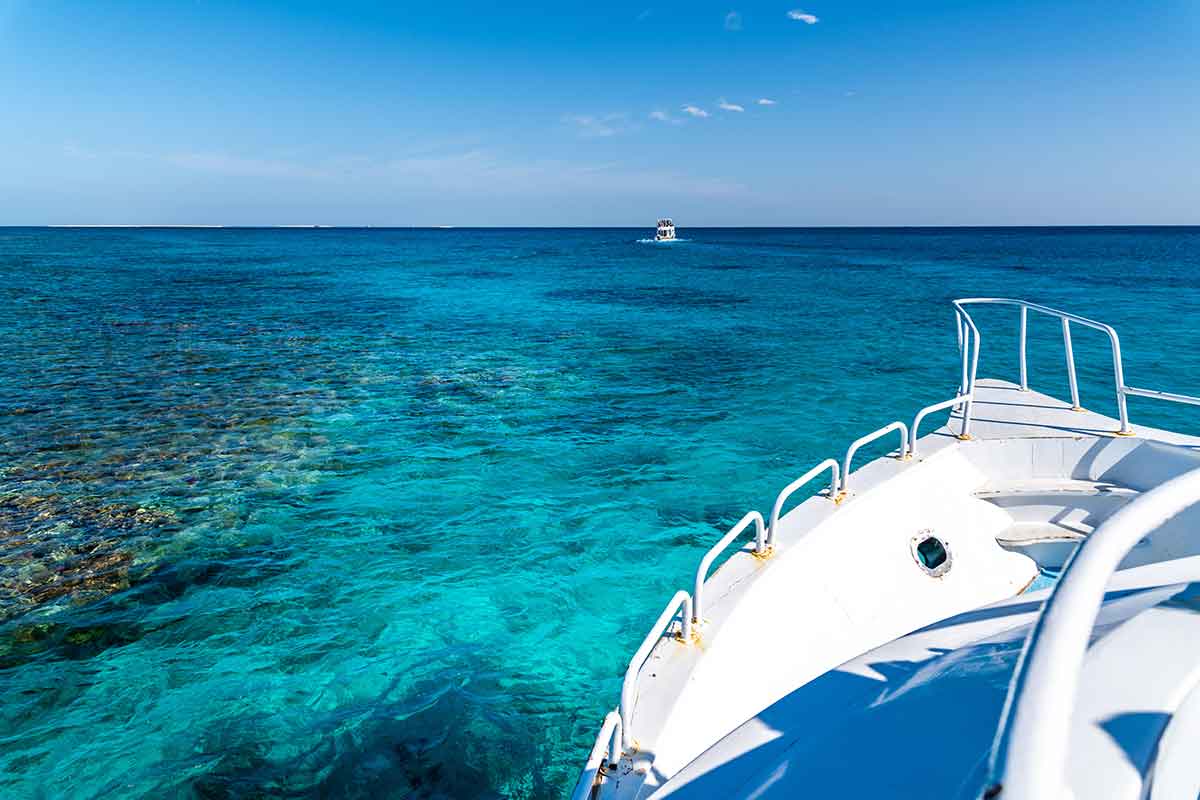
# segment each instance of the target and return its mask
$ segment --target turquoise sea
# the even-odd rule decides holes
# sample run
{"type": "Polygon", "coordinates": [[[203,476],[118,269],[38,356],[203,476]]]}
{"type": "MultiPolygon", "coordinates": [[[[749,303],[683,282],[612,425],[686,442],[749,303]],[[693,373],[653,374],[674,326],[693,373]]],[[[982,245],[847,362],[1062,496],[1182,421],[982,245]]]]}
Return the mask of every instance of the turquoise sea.
{"type": "MultiPolygon", "coordinates": [[[[805,230],[679,229],[686,241],[664,246],[640,242],[649,230],[217,230],[0,229],[0,796],[8,798],[408,798],[558,798],[569,790],[605,711],[616,705],[624,664],[672,591],[687,586],[701,553],[749,508],[764,510],[793,476],[865,432],[951,395],[958,379],[951,297],[992,294],[1024,297],[1110,322],[1122,333],[1128,383],[1200,395],[1200,228],[805,230]]],[[[1111,368],[1104,337],[1078,329],[1074,338],[1086,407],[1112,413],[1111,368]]],[[[1033,318],[1030,345],[1032,386],[1066,394],[1057,321],[1033,318]]],[[[1015,313],[983,309],[983,375],[1015,378],[1015,313]]],[[[1131,420],[1200,432],[1200,409],[1132,399],[1131,420]]],[[[780,625],[803,625],[803,609],[790,609],[780,625]]]]}

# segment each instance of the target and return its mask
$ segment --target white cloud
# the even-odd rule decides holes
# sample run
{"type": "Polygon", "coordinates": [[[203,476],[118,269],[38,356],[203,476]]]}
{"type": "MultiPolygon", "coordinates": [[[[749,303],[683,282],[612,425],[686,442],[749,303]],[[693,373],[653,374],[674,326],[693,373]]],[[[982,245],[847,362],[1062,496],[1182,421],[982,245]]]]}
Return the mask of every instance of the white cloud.
{"type": "Polygon", "coordinates": [[[816,16],[798,9],[789,11],[787,15],[790,19],[803,22],[809,25],[815,24],[820,20],[816,16]]]}
{"type": "Polygon", "coordinates": [[[724,23],[724,28],[728,31],[740,31],[742,28],[742,17],[737,11],[731,11],[725,16],[724,23]]]}
{"type": "Polygon", "coordinates": [[[684,112],[694,117],[705,118],[710,116],[709,112],[708,112],[703,109],[693,105],[685,105],[681,107],[684,112]]]}
{"type": "Polygon", "coordinates": [[[744,112],[744,107],[740,105],[727,102],[723,97],[718,105],[719,108],[726,111],[737,112],[744,112]]]}
{"type": "Polygon", "coordinates": [[[580,136],[589,138],[600,137],[609,137],[625,131],[629,128],[627,121],[627,115],[623,113],[616,113],[603,115],[573,114],[563,115],[562,122],[577,129],[580,136]]]}
{"type": "Polygon", "coordinates": [[[553,198],[551,207],[571,207],[570,199],[585,196],[611,199],[614,209],[661,203],[662,198],[678,198],[680,206],[695,198],[749,198],[751,189],[730,176],[696,174],[681,169],[632,167],[622,163],[581,162],[578,158],[525,158],[483,148],[444,151],[442,142],[420,149],[369,155],[268,152],[245,154],[217,151],[122,151],[95,149],[87,143],[70,143],[63,151],[74,167],[131,170],[154,176],[166,190],[195,185],[197,180],[219,179],[228,210],[212,212],[212,207],[194,199],[173,208],[174,218],[163,218],[157,207],[123,206],[83,222],[259,222],[263,224],[309,222],[352,224],[377,218],[380,224],[438,224],[442,223],[517,224],[536,222],[534,204],[553,198]],[[395,207],[396,196],[422,198],[410,207],[395,207]],[[278,204],[278,192],[288,192],[288,204],[278,204]],[[529,207],[513,201],[529,199],[529,207]]]}
{"type": "Polygon", "coordinates": [[[770,106],[777,105],[777,101],[767,98],[761,98],[756,101],[756,103],[761,106],[770,106]]]}
{"type": "Polygon", "coordinates": [[[655,110],[648,113],[648,116],[651,120],[676,126],[684,124],[685,120],[676,116],[674,116],[663,110],[655,110]]]}

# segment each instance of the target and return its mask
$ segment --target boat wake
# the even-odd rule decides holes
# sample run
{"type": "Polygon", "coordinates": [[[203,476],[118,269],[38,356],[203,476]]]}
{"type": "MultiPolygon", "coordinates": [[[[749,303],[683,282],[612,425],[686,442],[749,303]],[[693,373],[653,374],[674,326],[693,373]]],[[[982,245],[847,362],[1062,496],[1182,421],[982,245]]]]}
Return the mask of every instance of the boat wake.
{"type": "Polygon", "coordinates": [[[669,245],[689,242],[692,240],[679,238],[659,240],[652,238],[637,239],[637,243],[646,244],[654,244],[669,245]]]}

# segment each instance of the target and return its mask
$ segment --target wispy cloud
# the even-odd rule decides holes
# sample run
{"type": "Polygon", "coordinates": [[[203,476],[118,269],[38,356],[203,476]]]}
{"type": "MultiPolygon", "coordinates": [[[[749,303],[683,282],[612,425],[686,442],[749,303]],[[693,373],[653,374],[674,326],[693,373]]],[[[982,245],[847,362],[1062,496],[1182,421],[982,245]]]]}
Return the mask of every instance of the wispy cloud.
{"type": "Polygon", "coordinates": [[[576,129],[580,136],[587,138],[598,138],[609,137],[625,131],[629,128],[627,114],[621,113],[614,113],[602,115],[578,114],[567,114],[562,117],[563,123],[576,129]]]}
{"type": "Polygon", "coordinates": [[[729,11],[724,19],[724,28],[728,31],[740,31],[742,28],[742,16],[736,11],[729,11]]]}
{"type": "Polygon", "coordinates": [[[684,124],[684,120],[678,117],[674,116],[663,110],[655,110],[648,113],[648,118],[657,122],[666,123],[672,125],[680,125],[684,124]]]}
{"type": "Polygon", "coordinates": [[[706,118],[710,116],[709,112],[703,109],[693,105],[683,105],[682,110],[689,115],[698,118],[706,118]]]}
{"type": "Polygon", "coordinates": [[[744,112],[745,110],[743,106],[733,103],[728,102],[723,98],[719,101],[718,107],[723,110],[733,112],[744,112]]]}
{"type": "Polygon", "coordinates": [[[74,142],[65,144],[62,152],[66,158],[143,169],[157,165],[192,174],[247,181],[256,187],[269,179],[276,186],[320,188],[321,192],[348,189],[358,193],[368,189],[392,193],[398,188],[449,193],[461,197],[480,196],[482,187],[499,187],[510,196],[572,195],[587,191],[654,196],[664,195],[724,197],[743,195],[749,190],[742,183],[715,176],[629,168],[619,163],[590,164],[553,159],[520,160],[496,151],[480,148],[458,151],[419,150],[392,156],[332,155],[307,159],[276,154],[245,155],[216,151],[134,151],[98,150],[74,142]]]}
{"type": "Polygon", "coordinates": [[[798,9],[789,11],[787,15],[790,19],[803,22],[809,25],[816,24],[820,19],[814,15],[810,14],[798,9]]]}
{"type": "Polygon", "coordinates": [[[767,98],[761,98],[756,101],[756,103],[761,106],[772,106],[777,105],[777,101],[767,98]]]}
{"type": "Polygon", "coordinates": [[[639,22],[643,21],[649,17],[652,13],[653,9],[651,8],[647,8],[642,11],[635,17],[635,21],[639,22]]]}

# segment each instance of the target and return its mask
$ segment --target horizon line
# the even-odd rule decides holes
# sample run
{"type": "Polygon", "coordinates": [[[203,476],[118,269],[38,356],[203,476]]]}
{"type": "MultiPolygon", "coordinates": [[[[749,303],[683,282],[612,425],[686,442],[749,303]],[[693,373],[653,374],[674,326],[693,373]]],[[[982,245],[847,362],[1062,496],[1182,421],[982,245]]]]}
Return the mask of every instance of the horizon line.
{"type": "MultiPolygon", "coordinates": [[[[399,225],[348,224],[344,225],[316,224],[217,224],[195,223],[43,223],[39,224],[0,224],[0,229],[34,228],[43,229],[153,229],[310,230],[454,230],[458,229],[475,230],[629,230],[652,229],[652,225],[399,225]]],[[[1185,228],[1200,227],[1200,222],[1192,223],[1067,223],[939,224],[852,224],[798,225],[686,225],[684,229],[723,230],[755,229],[760,230],[916,229],[1041,228],[1185,228]]]]}

